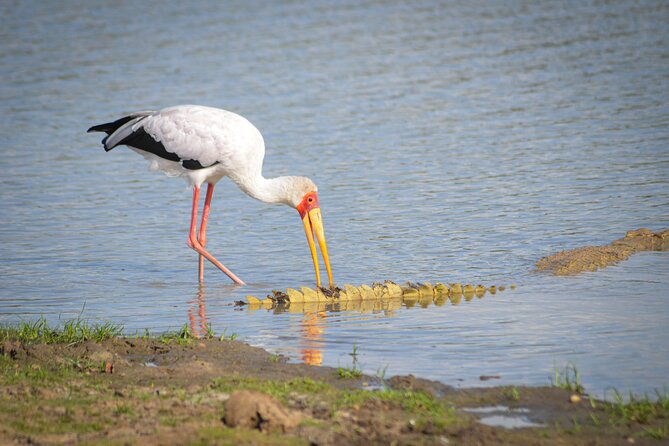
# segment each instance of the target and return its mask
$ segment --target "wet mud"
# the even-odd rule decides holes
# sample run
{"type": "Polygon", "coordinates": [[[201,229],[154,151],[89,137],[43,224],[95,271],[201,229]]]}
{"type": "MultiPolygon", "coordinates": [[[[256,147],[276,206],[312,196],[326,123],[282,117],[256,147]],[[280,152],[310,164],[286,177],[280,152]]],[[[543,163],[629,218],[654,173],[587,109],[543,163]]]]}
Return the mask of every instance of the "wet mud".
{"type": "Polygon", "coordinates": [[[621,419],[604,403],[562,388],[501,387],[482,389],[456,389],[440,383],[410,376],[397,376],[387,379],[359,374],[341,374],[339,369],[286,363],[287,359],[235,341],[215,339],[181,339],[113,338],[105,341],[70,344],[29,345],[16,341],[0,341],[0,444],[227,444],[250,445],[281,444],[342,445],[396,444],[401,445],[431,444],[586,445],[661,444],[669,409],[658,407],[653,417],[637,420],[633,418],[621,419]]]}
{"type": "Polygon", "coordinates": [[[669,249],[669,229],[655,233],[645,228],[628,231],[625,237],[615,240],[611,244],[602,246],[587,246],[560,252],[543,258],[536,262],[536,270],[549,272],[555,275],[574,275],[586,271],[595,271],[628,259],[632,254],[642,251],[663,251],[669,249]]]}

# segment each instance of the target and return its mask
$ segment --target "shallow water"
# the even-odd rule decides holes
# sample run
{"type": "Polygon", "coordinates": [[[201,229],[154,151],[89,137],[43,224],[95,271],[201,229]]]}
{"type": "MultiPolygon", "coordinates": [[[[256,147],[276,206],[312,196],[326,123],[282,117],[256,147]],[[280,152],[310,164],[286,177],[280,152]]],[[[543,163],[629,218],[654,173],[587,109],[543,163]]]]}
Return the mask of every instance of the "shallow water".
{"type": "Polygon", "coordinates": [[[585,244],[607,243],[635,227],[669,228],[669,7],[666,2],[478,2],[462,4],[368,2],[212,3],[152,4],[26,1],[2,3],[0,18],[0,172],[0,323],[44,316],[52,322],[79,316],[123,323],[129,333],[146,328],[158,331],[204,320],[251,343],[301,360],[348,367],[354,346],[364,371],[393,374],[412,373],[454,385],[548,384],[555,368],[574,362],[587,389],[600,396],[611,388],[643,392],[666,386],[669,373],[669,253],[643,253],[607,270],[568,279],[531,274],[533,262],[546,254],[585,244]],[[90,125],[117,118],[123,112],[192,102],[226,108],[248,117],[263,133],[267,147],[265,175],[303,174],[317,181],[336,282],[359,284],[382,279],[519,285],[517,289],[454,306],[302,314],[239,310],[230,304],[244,295],[312,283],[312,266],[297,213],[283,206],[269,206],[250,200],[226,180],[217,186],[208,232],[209,249],[250,285],[239,289],[208,265],[204,290],[197,289],[197,256],[185,247],[191,194],[183,182],[146,171],[145,160],[123,147],[105,154],[96,135],[83,133],[90,125]],[[500,375],[498,380],[480,381],[480,375],[500,375]]]}
{"type": "Polygon", "coordinates": [[[517,408],[511,409],[506,406],[488,406],[477,408],[465,408],[465,411],[475,414],[479,416],[479,421],[484,424],[495,427],[501,427],[509,429],[532,427],[543,427],[543,424],[532,422],[527,416],[531,410],[524,408],[517,408]]]}

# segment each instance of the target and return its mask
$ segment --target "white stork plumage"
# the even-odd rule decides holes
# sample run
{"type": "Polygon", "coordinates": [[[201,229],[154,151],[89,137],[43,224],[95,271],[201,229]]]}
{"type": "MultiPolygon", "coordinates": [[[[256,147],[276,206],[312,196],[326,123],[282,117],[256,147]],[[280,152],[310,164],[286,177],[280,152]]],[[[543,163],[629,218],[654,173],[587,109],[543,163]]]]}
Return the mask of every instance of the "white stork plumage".
{"type": "Polygon", "coordinates": [[[264,141],[259,130],[244,117],[228,111],[210,107],[191,105],[180,105],[156,111],[143,111],[132,113],[115,121],[91,127],[88,132],[98,131],[108,133],[102,141],[106,152],[120,145],[125,145],[149,160],[153,170],[161,170],[170,176],[183,177],[193,188],[191,223],[187,245],[199,253],[199,280],[203,280],[204,257],[211,262],[238,284],[245,284],[206,250],[206,229],[214,186],[222,177],[228,177],[244,192],[250,196],[266,203],[282,203],[297,209],[302,219],[314,264],[317,286],[321,284],[314,234],[319,243],[327,271],[330,287],[333,283],[316,186],[311,179],[305,177],[287,176],[268,179],[262,176],[262,167],[265,150],[264,141]],[[196,234],[200,186],[204,183],[208,184],[199,233],[196,234]]]}

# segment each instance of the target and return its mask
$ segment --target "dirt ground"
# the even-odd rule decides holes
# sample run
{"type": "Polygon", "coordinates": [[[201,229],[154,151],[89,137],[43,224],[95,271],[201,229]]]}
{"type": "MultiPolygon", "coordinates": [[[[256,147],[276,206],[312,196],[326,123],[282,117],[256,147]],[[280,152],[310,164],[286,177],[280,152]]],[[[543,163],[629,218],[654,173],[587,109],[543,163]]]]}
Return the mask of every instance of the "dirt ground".
{"type": "Polygon", "coordinates": [[[628,231],[625,237],[614,241],[610,245],[600,246],[588,246],[560,252],[541,259],[535,264],[538,271],[548,271],[555,275],[572,275],[587,271],[594,271],[627,259],[631,255],[640,251],[657,251],[669,249],[669,229],[656,233],[644,228],[628,231]]]}
{"type": "Polygon", "coordinates": [[[236,341],[221,339],[164,340],[153,338],[115,338],[99,342],[88,341],[72,345],[56,344],[26,344],[16,341],[0,341],[0,444],[166,444],[222,444],[241,445],[288,444],[337,445],[590,445],[667,444],[669,408],[656,405],[643,416],[601,401],[590,401],[586,395],[560,387],[505,387],[460,390],[409,375],[389,378],[363,376],[353,366],[339,369],[286,363],[284,358],[236,341]],[[529,423],[534,427],[515,428],[491,427],[480,420],[491,415],[529,423]]]}

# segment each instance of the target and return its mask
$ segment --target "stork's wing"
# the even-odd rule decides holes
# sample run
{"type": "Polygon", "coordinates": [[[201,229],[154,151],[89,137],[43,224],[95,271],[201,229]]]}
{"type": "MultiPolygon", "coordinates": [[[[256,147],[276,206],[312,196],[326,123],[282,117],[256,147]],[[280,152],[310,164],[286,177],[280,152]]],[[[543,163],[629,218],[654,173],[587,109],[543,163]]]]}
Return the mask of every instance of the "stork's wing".
{"type": "MultiPolygon", "coordinates": [[[[124,145],[153,154],[167,160],[181,163],[184,168],[192,170],[201,169],[218,163],[214,156],[206,156],[194,159],[192,149],[188,149],[187,145],[181,146],[170,141],[170,134],[180,130],[179,123],[154,111],[136,112],[112,122],[91,127],[87,132],[98,131],[105,131],[108,135],[102,141],[106,151],[111,151],[115,146],[124,145]],[[151,128],[148,132],[146,127],[151,128]]],[[[191,145],[198,146],[197,141],[192,141],[191,145]]]]}

